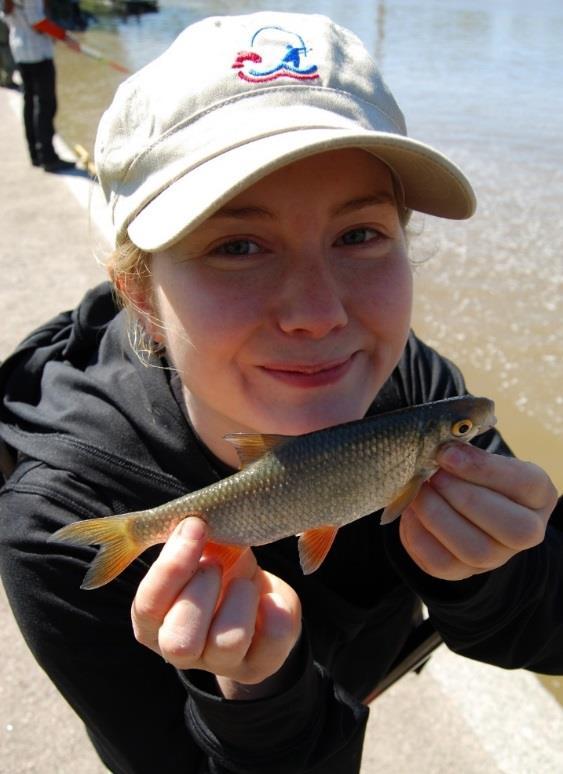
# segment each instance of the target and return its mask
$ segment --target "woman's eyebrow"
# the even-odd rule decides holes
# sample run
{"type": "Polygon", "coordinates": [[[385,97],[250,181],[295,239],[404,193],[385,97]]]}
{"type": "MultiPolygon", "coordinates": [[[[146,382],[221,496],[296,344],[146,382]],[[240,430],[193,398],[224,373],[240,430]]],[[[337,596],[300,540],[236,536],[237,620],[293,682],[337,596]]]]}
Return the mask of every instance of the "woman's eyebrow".
{"type": "Polygon", "coordinates": [[[333,216],[345,214],[371,206],[383,205],[395,205],[396,201],[392,192],[385,191],[361,197],[354,198],[336,206],[331,213],[333,216]]]}
{"type": "Polygon", "coordinates": [[[227,206],[220,209],[211,215],[210,215],[209,219],[227,218],[232,219],[241,219],[254,218],[273,219],[275,214],[265,208],[253,206],[249,206],[233,207],[227,206]]]}

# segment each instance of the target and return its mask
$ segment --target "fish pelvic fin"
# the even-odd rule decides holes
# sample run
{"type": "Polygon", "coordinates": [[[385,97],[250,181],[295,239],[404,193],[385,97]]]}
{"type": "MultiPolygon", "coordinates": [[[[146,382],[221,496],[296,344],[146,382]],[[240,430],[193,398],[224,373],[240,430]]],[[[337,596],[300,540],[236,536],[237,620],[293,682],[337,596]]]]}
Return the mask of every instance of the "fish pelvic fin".
{"type": "Polygon", "coordinates": [[[216,543],[212,541],[208,541],[205,546],[203,556],[216,562],[221,565],[224,576],[232,569],[241,556],[249,548],[246,546],[240,546],[229,544],[224,544],[216,543]]]}
{"type": "Polygon", "coordinates": [[[380,525],[389,524],[401,515],[402,513],[415,498],[424,482],[428,477],[427,475],[417,474],[411,478],[403,488],[399,490],[392,502],[388,504],[384,510],[380,520],[380,525]]]}
{"type": "Polygon", "coordinates": [[[76,522],[61,528],[49,537],[49,541],[77,545],[86,545],[99,544],[100,548],[81,585],[81,589],[90,590],[100,587],[108,583],[116,577],[135,559],[148,547],[133,536],[130,526],[137,513],[124,514],[76,522]]]}
{"type": "Polygon", "coordinates": [[[242,468],[246,467],[266,454],[266,453],[290,440],[291,436],[269,434],[241,433],[232,433],[224,436],[225,440],[235,447],[242,468]]]}
{"type": "Polygon", "coordinates": [[[338,531],[338,527],[328,526],[318,528],[306,531],[299,536],[298,543],[298,549],[301,567],[304,575],[308,575],[316,571],[320,566],[326,557],[333,543],[338,531]]]}

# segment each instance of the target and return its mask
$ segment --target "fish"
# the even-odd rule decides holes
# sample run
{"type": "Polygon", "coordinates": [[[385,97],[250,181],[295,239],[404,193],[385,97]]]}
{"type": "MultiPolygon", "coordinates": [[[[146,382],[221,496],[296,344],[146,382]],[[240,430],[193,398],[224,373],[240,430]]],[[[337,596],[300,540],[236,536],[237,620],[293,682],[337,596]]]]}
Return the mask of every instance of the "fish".
{"type": "Polygon", "coordinates": [[[81,589],[95,589],[113,580],[147,548],[166,541],[177,525],[190,514],[202,518],[208,525],[208,541],[203,555],[213,555],[226,572],[248,547],[264,545],[290,536],[298,536],[298,553],[303,574],[310,574],[318,569],[327,555],[340,527],[383,509],[380,524],[388,524],[397,518],[414,499],[423,483],[437,471],[436,455],[440,447],[449,442],[466,443],[495,425],[494,402],[484,397],[461,396],[395,410],[297,436],[234,433],[224,437],[236,448],[242,466],[237,472],[206,487],[147,510],[102,517],[71,523],[50,535],[50,540],[73,545],[99,545],[100,549],[85,576],[81,589]]]}

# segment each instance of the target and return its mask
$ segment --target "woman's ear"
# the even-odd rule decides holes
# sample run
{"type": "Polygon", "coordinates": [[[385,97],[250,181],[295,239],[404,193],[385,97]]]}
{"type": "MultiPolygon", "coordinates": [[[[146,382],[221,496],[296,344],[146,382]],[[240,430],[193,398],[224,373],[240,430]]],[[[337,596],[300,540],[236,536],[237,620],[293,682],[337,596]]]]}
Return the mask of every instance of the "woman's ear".
{"type": "Polygon", "coordinates": [[[164,344],[164,338],[162,330],[158,323],[158,317],[154,295],[149,278],[137,276],[131,274],[123,273],[111,278],[119,294],[130,314],[135,317],[150,339],[159,344],[164,344]]]}

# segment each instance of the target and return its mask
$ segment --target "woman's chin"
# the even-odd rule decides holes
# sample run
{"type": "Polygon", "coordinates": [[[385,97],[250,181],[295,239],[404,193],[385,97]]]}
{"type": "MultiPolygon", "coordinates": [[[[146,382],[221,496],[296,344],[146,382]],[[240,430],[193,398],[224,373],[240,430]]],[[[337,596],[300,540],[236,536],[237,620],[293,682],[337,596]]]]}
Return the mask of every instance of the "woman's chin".
{"type": "Polygon", "coordinates": [[[272,417],[262,426],[269,428],[260,430],[259,432],[291,436],[302,435],[362,418],[367,410],[363,411],[356,405],[347,407],[341,406],[330,407],[326,406],[316,407],[307,411],[293,411],[280,412],[279,418],[272,417]]]}

